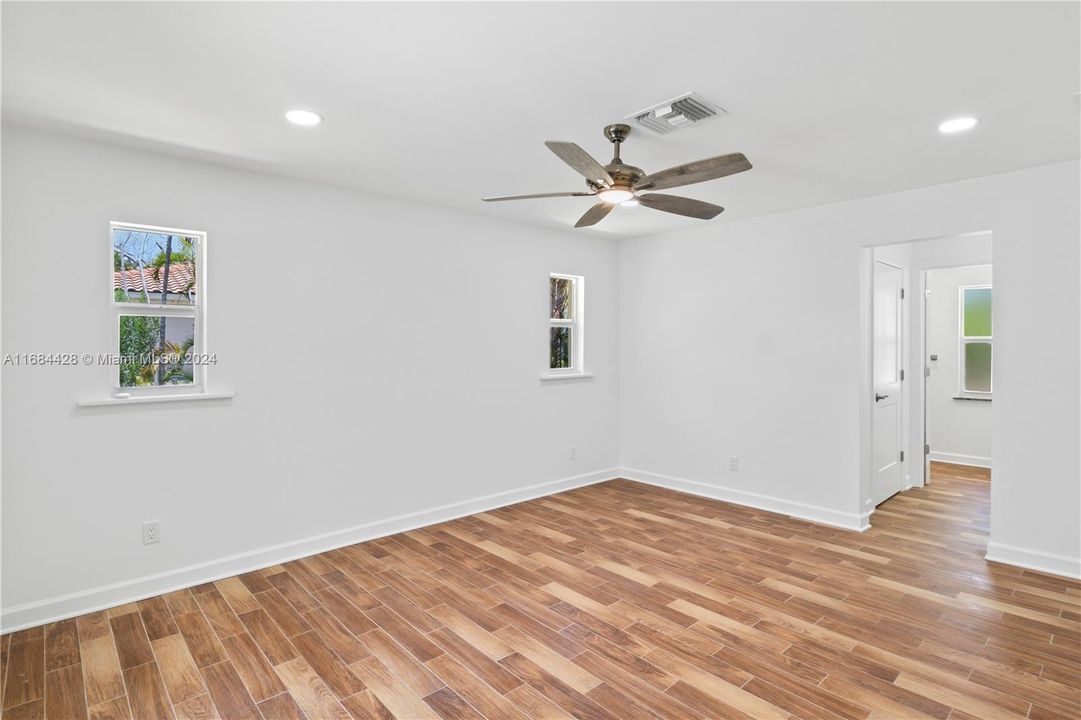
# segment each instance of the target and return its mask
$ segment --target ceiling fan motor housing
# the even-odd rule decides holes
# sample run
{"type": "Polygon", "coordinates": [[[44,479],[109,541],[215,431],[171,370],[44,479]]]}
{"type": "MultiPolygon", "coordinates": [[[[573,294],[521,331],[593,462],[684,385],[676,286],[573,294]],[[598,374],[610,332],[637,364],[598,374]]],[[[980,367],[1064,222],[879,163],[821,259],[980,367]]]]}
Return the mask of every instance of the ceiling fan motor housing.
{"type": "Polygon", "coordinates": [[[619,188],[626,188],[630,189],[644,177],[645,173],[642,169],[619,162],[614,162],[604,166],[613,181],[612,187],[619,188]]]}

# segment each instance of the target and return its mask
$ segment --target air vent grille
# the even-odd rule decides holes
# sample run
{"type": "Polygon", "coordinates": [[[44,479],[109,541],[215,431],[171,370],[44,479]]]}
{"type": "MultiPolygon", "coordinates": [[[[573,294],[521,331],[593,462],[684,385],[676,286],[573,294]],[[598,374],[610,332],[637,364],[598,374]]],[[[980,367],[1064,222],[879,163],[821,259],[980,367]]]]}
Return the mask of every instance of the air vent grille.
{"type": "Polygon", "coordinates": [[[677,130],[696,125],[715,116],[727,114],[725,110],[694,93],[689,93],[655,105],[628,116],[640,125],[660,134],[667,134],[677,130]]]}

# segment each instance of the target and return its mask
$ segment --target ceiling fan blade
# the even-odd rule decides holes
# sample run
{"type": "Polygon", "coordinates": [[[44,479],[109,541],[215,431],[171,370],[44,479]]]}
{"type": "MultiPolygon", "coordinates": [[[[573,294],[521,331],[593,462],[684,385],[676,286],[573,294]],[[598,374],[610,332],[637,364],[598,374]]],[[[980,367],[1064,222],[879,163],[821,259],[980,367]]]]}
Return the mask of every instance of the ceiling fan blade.
{"type": "Polygon", "coordinates": [[[562,160],[588,180],[610,186],[613,182],[612,178],[601,164],[575,143],[559,141],[548,141],[544,144],[562,160]]]}
{"type": "Polygon", "coordinates": [[[649,175],[639,183],[639,187],[657,190],[683,186],[728,176],[751,169],[752,165],[742,153],[730,154],[693,162],[671,168],[649,175]]]}
{"type": "Polygon", "coordinates": [[[684,197],[650,193],[637,196],[639,203],[644,206],[670,213],[705,220],[711,219],[723,212],[724,208],[710,203],[684,197]]]}
{"type": "Polygon", "coordinates": [[[576,228],[591,226],[596,224],[606,217],[614,208],[614,204],[600,202],[593,206],[579,219],[575,225],[576,228]]]}
{"type": "Polygon", "coordinates": [[[521,195],[488,197],[482,198],[482,201],[489,202],[528,199],[563,197],[575,197],[592,196],[596,193],[586,192],[557,192],[555,193],[545,193],[521,195]]]}

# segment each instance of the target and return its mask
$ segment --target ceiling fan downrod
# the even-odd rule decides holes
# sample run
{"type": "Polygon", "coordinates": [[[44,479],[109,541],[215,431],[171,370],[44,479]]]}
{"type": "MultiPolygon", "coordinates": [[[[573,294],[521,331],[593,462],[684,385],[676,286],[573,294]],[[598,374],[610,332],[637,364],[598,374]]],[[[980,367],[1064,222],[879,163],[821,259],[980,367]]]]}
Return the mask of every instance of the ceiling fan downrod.
{"type": "Polygon", "coordinates": [[[620,150],[621,144],[627,137],[630,133],[632,128],[628,125],[624,124],[614,124],[604,127],[604,136],[613,144],[614,148],[613,164],[621,164],[620,150]]]}

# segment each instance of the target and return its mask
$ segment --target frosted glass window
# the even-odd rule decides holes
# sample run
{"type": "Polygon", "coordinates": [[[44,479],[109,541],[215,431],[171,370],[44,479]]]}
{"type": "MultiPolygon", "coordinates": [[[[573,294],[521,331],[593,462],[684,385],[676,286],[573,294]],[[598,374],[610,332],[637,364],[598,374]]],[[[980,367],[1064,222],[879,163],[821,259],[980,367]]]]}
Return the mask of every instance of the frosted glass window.
{"type": "Polygon", "coordinates": [[[968,337],[992,337],[992,288],[964,288],[963,293],[963,336],[968,337]]]}
{"type": "Polygon", "coordinates": [[[964,345],[965,354],[964,364],[965,392],[991,393],[992,343],[982,342],[971,342],[964,345]]]}
{"type": "Polygon", "coordinates": [[[960,361],[959,384],[959,397],[975,397],[988,400],[992,391],[993,361],[993,315],[992,310],[993,290],[989,285],[960,287],[959,292],[960,361]]]}

